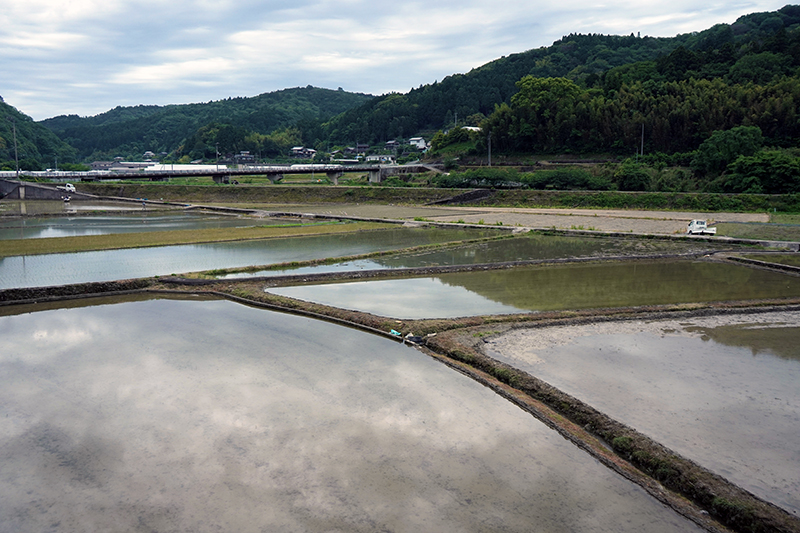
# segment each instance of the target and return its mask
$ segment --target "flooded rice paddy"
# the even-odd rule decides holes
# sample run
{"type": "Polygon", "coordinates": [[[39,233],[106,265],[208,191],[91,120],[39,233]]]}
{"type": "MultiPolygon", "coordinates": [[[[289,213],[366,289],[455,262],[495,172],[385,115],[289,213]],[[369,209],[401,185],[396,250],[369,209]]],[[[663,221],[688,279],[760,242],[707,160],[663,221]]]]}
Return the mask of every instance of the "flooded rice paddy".
{"type": "Polygon", "coordinates": [[[290,274],[302,274],[374,269],[413,268],[449,265],[465,265],[503,262],[615,256],[636,256],[660,254],[691,254],[730,249],[730,245],[701,242],[684,242],[665,240],[644,240],[598,237],[548,235],[529,233],[504,239],[438,249],[399,254],[365,260],[282,269],[268,269],[238,273],[228,273],[218,277],[227,279],[257,276],[272,276],[290,274]]]}
{"type": "Polygon", "coordinates": [[[114,211],[119,212],[142,212],[142,206],[139,202],[117,201],[79,200],[68,202],[45,200],[3,200],[0,204],[0,215],[51,215],[66,214],[114,211]]]}
{"type": "Polygon", "coordinates": [[[102,251],[5,257],[0,259],[0,288],[48,286],[64,284],[136,278],[204,270],[238,267],[363,254],[383,250],[393,250],[421,245],[455,241],[497,235],[497,230],[463,229],[399,228],[343,234],[333,234],[277,239],[257,240],[102,251]]]}
{"type": "Polygon", "coordinates": [[[21,314],[0,317],[0,397],[5,413],[0,419],[0,510],[4,530],[310,531],[456,531],[689,532],[699,529],[599,463],[541,423],[486,388],[409,347],[332,324],[251,308],[225,301],[128,299],[87,302],[87,306],[39,311],[28,305],[21,314]]]}
{"type": "Polygon", "coordinates": [[[537,311],[722,301],[800,296],[800,278],[738,265],[706,261],[673,260],[656,262],[596,263],[522,267],[513,269],[451,273],[423,278],[294,286],[265,289],[271,293],[342,308],[369,312],[383,316],[407,319],[441,318],[537,311]]]}
{"type": "Polygon", "coordinates": [[[646,434],[670,448],[712,470],[753,493],[797,515],[800,511],[800,391],[800,312],[779,312],[765,314],[720,316],[663,321],[613,323],[514,331],[492,340],[486,346],[489,355],[528,372],[646,434]]]}
{"type": "Polygon", "coordinates": [[[273,225],[290,223],[285,219],[260,218],[217,215],[198,213],[162,211],[144,211],[135,214],[78,216],[22,217],[10,219],[0,219],[0,239],[17,239],[63,237],[92,235],[180,230],[195,230],[199,229],[244,227],[258,225],[273,225]]]}

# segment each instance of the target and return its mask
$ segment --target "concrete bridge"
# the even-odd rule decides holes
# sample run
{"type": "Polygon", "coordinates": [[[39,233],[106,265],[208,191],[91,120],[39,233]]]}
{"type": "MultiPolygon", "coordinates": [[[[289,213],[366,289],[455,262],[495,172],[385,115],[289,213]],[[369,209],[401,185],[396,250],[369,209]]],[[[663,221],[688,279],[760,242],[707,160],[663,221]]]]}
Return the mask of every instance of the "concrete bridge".
{"type": "MultiPolygon", "coordinates": [[[[171,178],[182,177],[210,176],[217,183],[232,183],[237,176],[266,176],[271,182],[276,183],[282,180],[286,174],[324,174],[334,185],[338,185],[338,179],[346,173],[368,173],[369,183],[380,183],[388,177],[404,174],[427,172],[442,172],[442,170],[434,165],[415,164],[403,165],[349,165],[327,164],[297,164],[278,166],[252,166],[236,169],[223,168],[182,170],[178,164],[175,169],[155,171],[111,172],[101,171],[79,172],[58,172],[57,177],[44,172],[21,172],[20,176],[50,177],[63,181],[143,180],[156,181],[167,181],[171,178]]],[[[15,172],[0,172],[0,178],[15,178],[15,172]]]]}

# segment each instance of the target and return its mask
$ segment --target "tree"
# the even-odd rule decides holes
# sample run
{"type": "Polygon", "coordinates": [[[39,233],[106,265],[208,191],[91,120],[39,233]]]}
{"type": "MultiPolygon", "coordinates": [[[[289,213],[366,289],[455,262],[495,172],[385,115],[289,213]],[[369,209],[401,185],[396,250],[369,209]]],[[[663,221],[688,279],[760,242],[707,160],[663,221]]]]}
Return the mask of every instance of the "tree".
{"type": "Polygon", "coordinates": [[[740,156],[751,156],[761,149],[763,142],[763,137],[760,128],[753,126],[738,126],[729,130],[713,132],[710,137],[701,144],[692,160],[691,164],[694,169],[705,174],[718,174],[722,172],[740,156]]]}
{"type": "Polygon", "coordinates": [[[519,90],[511,99],[512,108],[529,108],[533,111],[547,118],[555,115],[557,110],[567,104],[571,104],[583,91],[577,84],[566,78],[536,78],[530,75],[525,77],[516,83],[519,90]]]}
{"type": "Polygon", "coordinates": [[[739,156],[729,167],[730,174],[725,183],[726,192],[739,192],[777,194],[786,194],[800,192],[800,158],[794,157],[789,152],[778,150],[764,150],[752,156],[739,156]]]}
{"type": "Polygon", "coordinates": [[[628,158],[618,167],[614,174],[614,178],[620,191],[643,191],[648,188],[650,177],[641,165],[628,158]]]}

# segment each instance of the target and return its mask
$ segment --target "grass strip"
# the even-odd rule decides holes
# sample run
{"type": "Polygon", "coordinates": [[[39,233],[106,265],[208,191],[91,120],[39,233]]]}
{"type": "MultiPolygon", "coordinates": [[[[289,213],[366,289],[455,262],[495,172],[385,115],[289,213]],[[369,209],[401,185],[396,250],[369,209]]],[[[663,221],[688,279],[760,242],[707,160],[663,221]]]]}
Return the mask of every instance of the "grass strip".
{"type": "Polygon", "coordinates": [[[0,241],[0,257],[117,249],[233,241],[343,233],[390,228],[397,225],[371,222],[357,222],[331,225],[291,226],[258,226],[238,228],[213,228],[197,230],[178,230],[158,232],[146,232],[32,239],[13,239],[0,241]]]}

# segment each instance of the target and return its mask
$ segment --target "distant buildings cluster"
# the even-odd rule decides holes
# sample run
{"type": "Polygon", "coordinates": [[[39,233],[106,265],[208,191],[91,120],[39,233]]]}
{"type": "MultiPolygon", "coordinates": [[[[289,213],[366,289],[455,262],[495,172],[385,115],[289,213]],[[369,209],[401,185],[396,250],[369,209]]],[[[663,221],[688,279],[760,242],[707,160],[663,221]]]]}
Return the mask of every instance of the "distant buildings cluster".
{"type": "MultiPolygon", "coordinates": [[[[404,144],[396,140],[387,141],[383,147],[377,149],[366,144],[357,144],[331,153],[331,160],[336,162],[355,163],[362,161],[390,163],[396,162],[398,152],[402,146],[411,146],[416,150],[424,152],[430,148],[430,144],[422,137],[412,137],[404,144]],[[381,153],[369,154],[370,149],[381,153]]],[[[146,169],[150,170],[160,166],[157,154],[151,151],[145,151],[142,157],[143,161],[124,161],[120,156],[110,161],[93,161],[90,168],[94,171],[119,172],[135,172],[146,169]]],[[[219,158],[218,164],[242,166],[256,165],[256,157],[248,151],[242,151],[237,154],[219,158]]],[[[296,146],[291,149],[291,157],[298,159],[313,159],[317,154],[317,150],[302,146],[296,146]]],[[[198,160],[191,163],[197,164],[202,162],[198,160]]],[[[161,156],[169,155],[162,151],[161,156]]]]}

